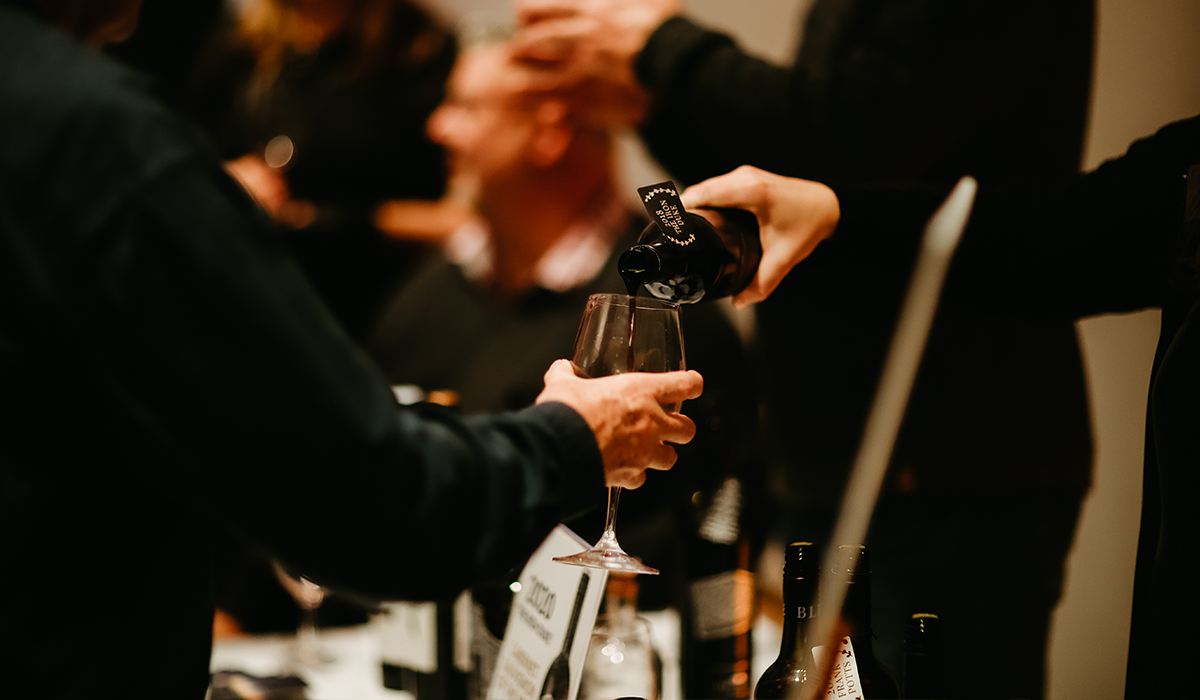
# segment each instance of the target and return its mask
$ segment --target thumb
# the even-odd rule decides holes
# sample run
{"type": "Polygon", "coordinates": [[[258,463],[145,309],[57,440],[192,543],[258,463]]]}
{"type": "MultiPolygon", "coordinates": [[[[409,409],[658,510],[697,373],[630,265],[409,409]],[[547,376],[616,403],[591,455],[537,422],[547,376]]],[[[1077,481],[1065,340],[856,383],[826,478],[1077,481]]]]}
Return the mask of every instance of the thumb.
{"type": "Polygon", "coordinates": [[[558,381],[564,381],[568,378],[576,378],[572,362],[566,359],[555,360],[544,375],[544,382],[547,384],[558,381]]]}
{"type": "Polygon", "coordinates": [[[763,287],[757,275],[747,286],[744,290],[733,297],[732,302],[735,308],[739,310],[746,308],[752,304],[760,302],[767,298],[768,294],[763,292],[763,287]]]}

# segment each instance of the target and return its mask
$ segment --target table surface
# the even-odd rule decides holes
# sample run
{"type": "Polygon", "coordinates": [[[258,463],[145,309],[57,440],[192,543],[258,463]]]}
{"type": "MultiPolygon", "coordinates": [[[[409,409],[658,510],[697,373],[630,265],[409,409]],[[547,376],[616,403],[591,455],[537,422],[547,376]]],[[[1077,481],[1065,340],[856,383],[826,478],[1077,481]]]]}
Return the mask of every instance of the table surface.
{"type": "MultiPolygon", "coordinates": [[[[295,635],[260,635],[215,641],[210,667],[212,671],[241,671],[255,676],[298,675],[308,683],[307,699],[312,700],[416,700],[408,692],[388,690],[382,686],[380,663],[380,642],[376,629],[369,624],[357,626],[321,629],[320,643],[333,657],[332,661],[317,668],[297,668],[289,660],[295,644],[295,635]]],[[[650,623],[652,635],[663,662],[663,700],[681,700],[678,657],[679,619],[674,610],[643,613],[650,623]]],[[[760,614],[753,630],[752,677],[756,680],[778,654],[781,632],[779,623],[771,616],[760,614]]]]}

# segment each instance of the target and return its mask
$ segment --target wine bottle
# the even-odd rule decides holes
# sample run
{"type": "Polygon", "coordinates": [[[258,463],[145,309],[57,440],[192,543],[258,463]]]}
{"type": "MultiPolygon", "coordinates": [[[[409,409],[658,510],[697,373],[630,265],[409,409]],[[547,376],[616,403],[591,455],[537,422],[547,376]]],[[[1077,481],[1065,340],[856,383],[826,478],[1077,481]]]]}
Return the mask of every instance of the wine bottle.
{"type": "Polygon", "coordinates": [[[799,698],[804,695],[805,686],[816,682],[809,653],[808,630],[817,613],[816,595],[820,568],[818,546],[809,542],[794,542],[786,547],[783,574],[783,630],[779,657],[764,671],[755,688],[754,697],[763,700],[772,699],[799,698]]]}
{"type": "Polygon", "coordinates": [[[934,613],[915,613],[906,621],[904,645],[904,697],[922,700],[941,700],[945,697],[943,642],[941,619],[934,613]]]}
{"type": "Polygon", "coordinates": [[[615,571],[609,573],[605,590],[604,621],[606,628],[618,635],[627,633],[635,627],[638,616],[637,599],[640,587],[635,573],[615,571]]]}
{"type": "MultiPolygon", "coordinates": [[[[374,621],[380,632],[382,682],[384,687],[409,692],[419,700],[465,700],[471,664],[470,643],[471,597],[468,591],[455,597],[426,602],[393,601],[383,603],[374,621]]],[[[408,405],[424,402],[440,404],[452,409],[457,408],[457,395],[449,391],[425,391],[416,385],[395,385],[392,391],[398,403],[408,405]]]]}
{"type": "MultiPolygon", "coordinates": [[[[867,548],[862,545],[839,545],[832,573],[831,587],[846,586],[846,594],[837,626],[841,646],[834,655],[833,676],[829,683],[836,698],[848,688],[867,700],[899,698],[899,690],[891,674],[879,661],[874,653],[871,608],[870,568],[867,548]]],[[[827,663],[818,658],[826,655],[813,648],[816,664],[827,663]]],[[[826,698],[831,695],[827,689],[826,698]]]]}
{"type": "Polygon", "coordinates": [[[690,540],[685,567],[688,579],[681,614],[681,647],[680,656],[683,692],[686,698],[749,698],[751,694],[750,663],[752,656],[751,634],[754,597],[754,580],[750,568],[750,540],[741,525],[742,507],[741,482],[736,476],[728,476],[713,495],[699,526],[690,540]]]}
{"type": "Polygon", "coordinates": [[[618,270],[625,281],[629,295],[636,295],[642,287],[651,295],[666,301],[689,303],[736,294],[745,288],[753,278],[761,257],[761,245],[757,220],[749,211],[729,208],[701,208],[694,212],[685,211],[673,182],[667,181],[638,190],[651,221],[634,244],[618,258],[618,270]]]}
{"type": "Polygon", "coordinates": [[[471,588],[473,614],[470,627],[470,667],[467,690],[467,700],[483,700],[486,696],[505,634],[514,596],[513,589],[519,572],[511,571],[508,575],[478,584],[471,588]]]}
{"type": "Polygon", "coordinates": [[[458,597],[429,602],[396,601],[383,603],[376,622],[380,629],[382,680],[384,687],[409,692],[420,700],[465,700],[469,667],[469,642],[460,631],[470,615],[470,596],[466,592],[458,597]]]}
{"type": "Polygon", "coordinates": [[[571,681],[570,674],[570,656],[575,636],[590,578],[587,573],[583,573],[579,585],[560,653],[552,662],[547,672],[539,698],[543,700],[566,700],[569,694],[571,681]]]}

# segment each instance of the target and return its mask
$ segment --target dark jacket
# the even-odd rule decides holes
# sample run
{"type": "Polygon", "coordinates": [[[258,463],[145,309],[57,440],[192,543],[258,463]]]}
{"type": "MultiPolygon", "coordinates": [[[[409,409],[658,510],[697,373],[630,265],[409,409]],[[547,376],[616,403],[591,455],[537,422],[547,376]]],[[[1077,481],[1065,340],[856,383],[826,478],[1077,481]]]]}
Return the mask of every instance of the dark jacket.
{"type": "Polygon", "coordinates": [[[423,598],[454,593],[477,579],[518,566],[559,520],[603,499],[603,469],[594,439],[581,416],[559,403],[464,421],[435,407],[399,409],[383,377],[336,325],[279,244],[261,214],[194,135],[170,112],[148,97],[141,79],[30,16],[0,4],[0,465],[0,594],[7,603],[1,675],[43,697],[97,697],[107,693],[202,698],[207,684],[212,622],[212,537],[226,528],[321,584],[367,596],[423,598]]]}

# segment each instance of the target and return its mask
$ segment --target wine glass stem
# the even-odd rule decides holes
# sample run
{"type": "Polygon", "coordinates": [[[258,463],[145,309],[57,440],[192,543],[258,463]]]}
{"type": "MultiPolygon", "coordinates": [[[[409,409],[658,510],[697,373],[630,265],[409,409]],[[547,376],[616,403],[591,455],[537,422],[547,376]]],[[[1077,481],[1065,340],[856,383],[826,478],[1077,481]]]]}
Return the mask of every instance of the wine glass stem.
{"type": "Polygon", "coordinates": [[[608,496],[608,506],[605,524],[605,534],[612,536],[615,540],[615,524],[617,509],[622,487],[616,486],[609,487],[608,496]]]}
{"type": "Polygon", "coordinates": [[[319,650],[318,635],[315,618],[316,614],[315,608],[307,605],[302,607],[302,615],[297,637],[298,656],[302,665],[313,666],[319,662],[319,650]]]}

